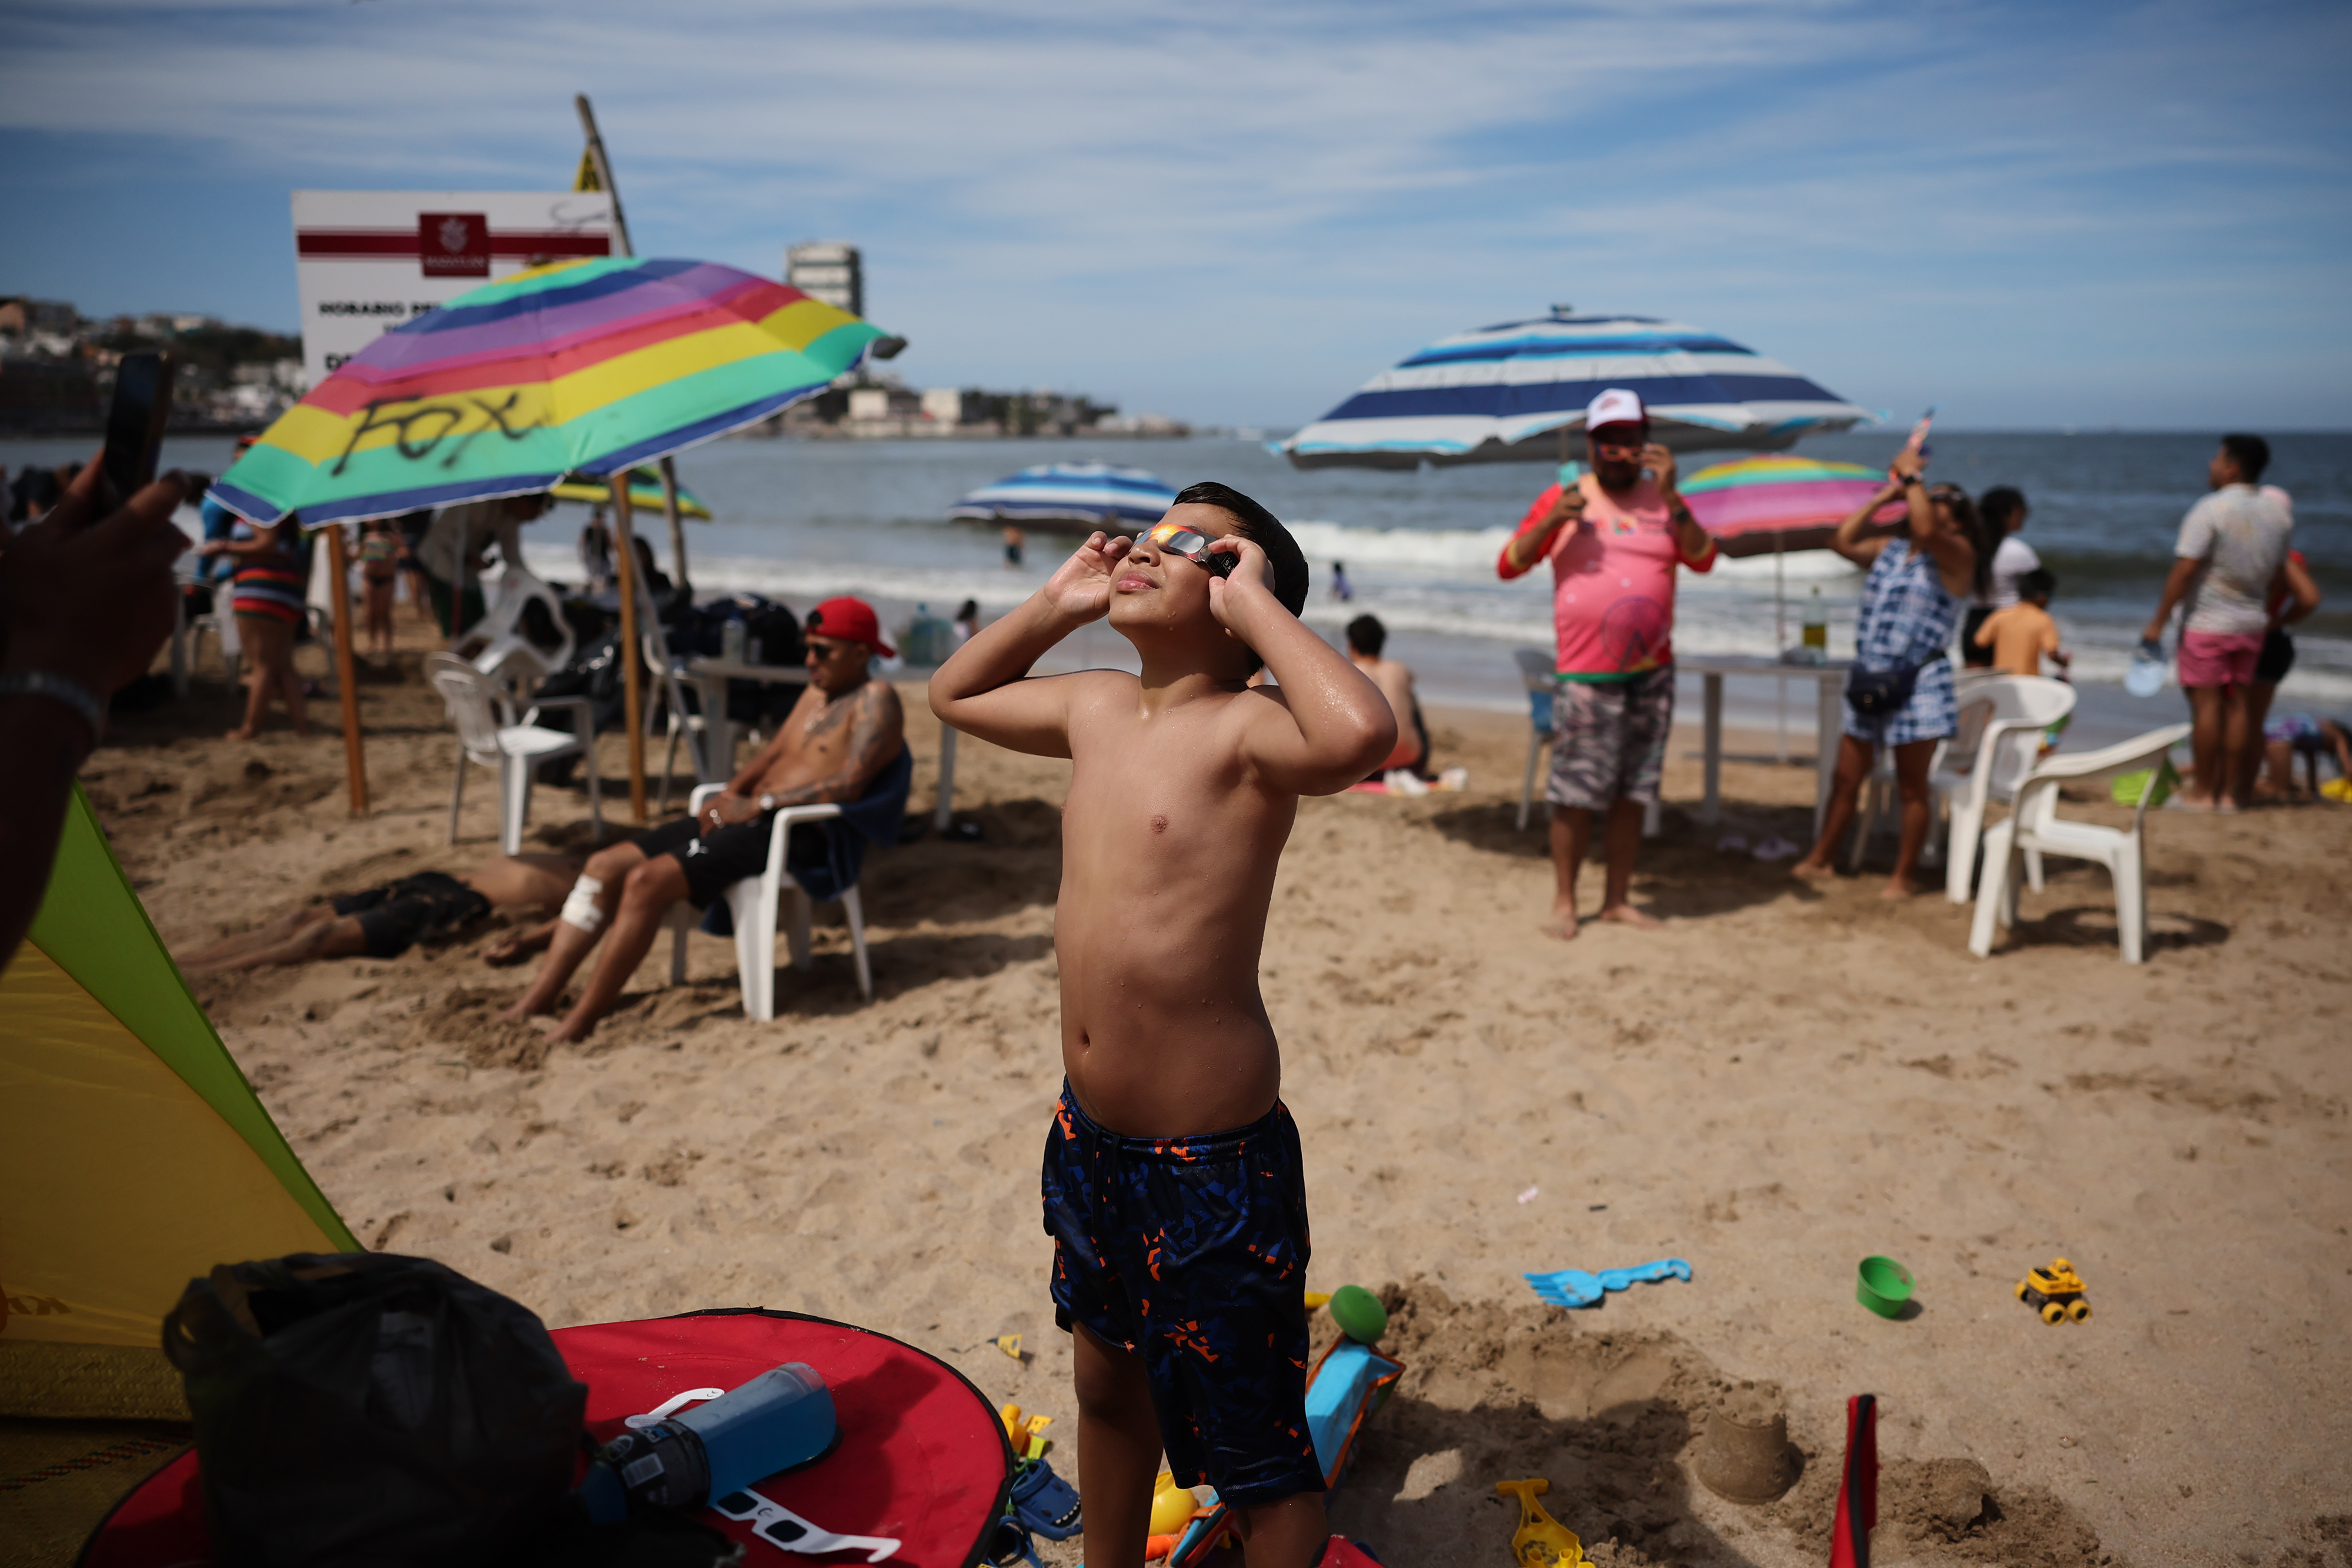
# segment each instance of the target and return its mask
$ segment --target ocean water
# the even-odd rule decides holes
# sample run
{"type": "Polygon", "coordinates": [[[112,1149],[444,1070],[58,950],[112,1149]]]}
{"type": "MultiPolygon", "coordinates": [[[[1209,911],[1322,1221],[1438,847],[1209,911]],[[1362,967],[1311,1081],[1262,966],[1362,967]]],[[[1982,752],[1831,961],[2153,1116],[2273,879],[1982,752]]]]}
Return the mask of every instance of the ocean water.
{"type": "MultiPolygon", "coordinates": [[[[698,588],[760,591],[802,608],[830,592],[862,592],[900,620],[919,601],[941,616],[970,597],[992,614],[1012,607],[1043,580],[1067,541],[1033,531],[1024,570],[1006,570],[994,529],[945,522],[945,509],[961,494],[1034,462],[1095,460],[1150,468],[1174,484],[1219,478],[1261,499],[1291,526],[1316,570],[1308,619],[1333,638],[1354,613],[1378,613],[1433,699],[1518,707],[1509,648],[1549,644],[1548,576],[1499,582],[1493,569],[1500,545],[1550,476],[1541,465],[1491,465],[1409,473],[1294,469],[1253,439],[1181,440],[813,442],[744,437],[714,443],[681,455],[680,475],[719,520],[688,525],[689,567],[698,588]],[[1343,606],[1327,592],[1330,563],[1345,561],[1357,600],[1343,606]]],[[[2132,705],[2118,686],[2133,644],[2159,592],[2180,517],[2204,490],[2210,434],[1937,433],[1930,473],[1978,493],[1996,484],[2017,485],[2032,506],[2024,536],[2060,580],[2053,609],[2073,649],[2087,707],[2167,723],[2179,710],[2177,694],[2132,705]]],[[[2297,633],[2299,658],[2280,705],[2352,710],[2352,433],[2277,435],[2267,479],[2294,496],[2297,540],[2329,601],[2297,633]]],[[[1828,609],[1832,653],[1851,653],[1861,575],[1824,550],[1790,554],[1779,562],[1784,612],[1776,635],[1774,559],[1754,557],[1682,577],[1675,641],[1687,652],[1770,653],[1796,637],[1805,599],[1818,586],[1828,609]]],[[[585,510],[563,506],[525,534],[532,569],[557,580],[577,576],[572,542],[585,510]]],[[[1809,440],[1801,453],[1877,465],[1901,443],[1900,429],[1809,440]]],[[[53,462],[85,455],[89,443],[0,442],[0,463],[53,462]]],[[[229,456],[226,441],[172,441],[165,461],[217,472],[229,456]]],[[[1735,716],[1754,720],[1776,682],[1732,691],[1735,716]]],[[[1125,644],[1108,634],[1085,640],[1084,658],[1121,663],[1125,644]]],[[[639,524],[667,565],[667,529],[657,513],[639,524]]],[[[1685,474],[1710,459],[1685,457],[1685,474]]]]}

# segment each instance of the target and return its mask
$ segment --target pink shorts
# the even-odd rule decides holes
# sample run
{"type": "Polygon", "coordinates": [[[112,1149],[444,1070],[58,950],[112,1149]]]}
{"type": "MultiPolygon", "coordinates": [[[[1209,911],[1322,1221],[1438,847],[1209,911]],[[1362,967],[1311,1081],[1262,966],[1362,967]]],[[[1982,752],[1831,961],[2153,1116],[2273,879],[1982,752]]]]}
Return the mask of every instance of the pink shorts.
{"type": "Polygon", "coordinates": [[[2182,688],[2251,685],[2265,639],[2262,633],[2226,634],[2185,631],[2180,639],[2178,660],[2178,676],[2182,688]]]}

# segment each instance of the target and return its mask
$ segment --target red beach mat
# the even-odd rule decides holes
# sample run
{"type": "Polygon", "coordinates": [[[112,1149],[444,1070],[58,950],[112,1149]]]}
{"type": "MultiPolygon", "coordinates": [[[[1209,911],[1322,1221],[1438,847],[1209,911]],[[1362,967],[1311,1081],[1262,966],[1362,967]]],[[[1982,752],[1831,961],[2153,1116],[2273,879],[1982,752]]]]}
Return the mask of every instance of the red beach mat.
{"type": "MultiPolygon", "coordinates": [[[[831,1531],[899,1538],[903,1546],[887,1561],[913,1568],[970,1568],[981,1562],[988,1536],[1005,1508],[1012,1465],[1002,1423],[982,1395],[952,1367],[896,1339],[829,1320],[759,1309],[727,1309],[673,1317],[554,1330],[551,1335],[572,1373],[588,1385],[587,1431],[599,1444],[622,1432],[626,1416],[653,1410],[680,1392],[700,1386],[731,1388],[783,1362],[804,1361],[823,1375],[834,1398],[842,1437],[834,1451],[799,1469],[758,1484],[755,1490],[831,1531]]],[[[190,1568],[212,1563],[196,1458],[193,1449],[135,1490],[100,1527],[85,1548],[78,1568],[190,1568]]],[[[696,1517],[748,1544],[752,1521],[731,1521],[707,1509],[696,1517]]],[[[762,1541],[753,1555],[776,1553],[762,1541]]]]}
{"type": "Polygon", "coordinates": [[[1870,1531],[1874,1527],[1878,1467],[1875,1438],[1875,1396],[1865,1394],[1850,1397],[1848,1442],[1835,1508],[1830,1561],[1831,1568],[1870,1568],[1870,1531]]]}

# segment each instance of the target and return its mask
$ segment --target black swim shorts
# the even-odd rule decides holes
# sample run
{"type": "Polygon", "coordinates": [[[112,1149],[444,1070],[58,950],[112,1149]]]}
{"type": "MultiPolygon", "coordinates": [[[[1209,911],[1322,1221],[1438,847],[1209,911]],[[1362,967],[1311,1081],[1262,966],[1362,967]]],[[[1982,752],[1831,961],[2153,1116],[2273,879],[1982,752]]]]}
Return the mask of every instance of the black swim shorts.
{"type": "MultiPolygon", "coordinates": [[[[773,814],[769,811],[742,823],[722,827],[705,835],[697,833],[697,820],[687,816],[640,834],[635,842],[649,858],[667,853],[677,860],[685,872],[688,901],[698,907],[706,906],[733,883],[763,875],[769,856],[773,814]]],[[[824,849],[820,824],[803,822],[793,829],[788,847],[788,860],[796,862],[811,855],[822,861],[824,849]]]]}
{"type": "Polygon", "coordinates": [[[1310,1250],[1299,1144],[1294,1122],[1280,1103],[1256,1124],[1227,1132],[1165,1140],[1129,1138],[1106,1130],[1087,1117],[1066,1085],[1045,1147],[1043,1174],[1045,1228],[1056,1241],[1052,1290],[1059,1325],[1082,1324],[1100,1340],[1141,1356],[1171,1470],[1179,1485],[1210,1483],[1224,1502],[1248,1505],[1325,1489],[1304,1413],[1308,1341],[1302,1290],[1310,1250]]]}
{"type": "Polygon", "coordinates": [[[383,958],[395,957],[424,937],[460,928],[489,912],[491,904],[485,895],[446,873],[425,871],[356,894],[337,896],[330,902],[336,915],[357,916],[368,956],[383,958]]]}

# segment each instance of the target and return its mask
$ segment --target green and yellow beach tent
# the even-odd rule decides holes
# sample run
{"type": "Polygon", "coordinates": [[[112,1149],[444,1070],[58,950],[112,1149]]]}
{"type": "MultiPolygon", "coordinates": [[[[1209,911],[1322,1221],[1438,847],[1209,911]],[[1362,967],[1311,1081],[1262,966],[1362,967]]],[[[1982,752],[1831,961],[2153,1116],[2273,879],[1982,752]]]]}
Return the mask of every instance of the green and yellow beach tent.
{"type": "Polygon", "coordinates": [[[342,1252],[360,1249],[264,1109],[178,972],[77,787],[46,896],[27,939],[0,976],[0,1149],[5,1150],[5,1196],[0,1198],[0,1345],[159,1346],[162,1321],[191,1279],[219,1264],[301,1251],[342,1252]]]}

